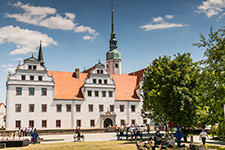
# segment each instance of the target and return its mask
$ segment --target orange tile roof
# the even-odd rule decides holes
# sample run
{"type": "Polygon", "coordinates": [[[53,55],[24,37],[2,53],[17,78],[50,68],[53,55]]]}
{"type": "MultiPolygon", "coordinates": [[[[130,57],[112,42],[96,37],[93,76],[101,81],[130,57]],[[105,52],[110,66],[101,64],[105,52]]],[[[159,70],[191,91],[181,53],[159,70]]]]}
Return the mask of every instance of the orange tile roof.
{"type": "Polygon", "coordinates": [[[111,78],[115,81],[116,87],[116,100],[134,100],[139,101],[139,99],[135,90],[136,86],[137,78],[137,76],[131,76],[127,74],[123,74],[121,75],[111,75],[111,78]]]}
{"type": "Polygon", "coordinates": [[[75,78],[73,72],[67,72],[53,71],[49,71],[48,74],[54,76],[55,84],[55,92],[54,99],[71,99],[82,100],[84,99],[81,91],[84,81],[86,78],[88,74],[86,73],[81,73],[80,71],[79,79],[75,78]]]}
{"type": "MultiPolygon", "coordinates": [[[[83,100],[84,98],[82,94],[82,89],[84,82],[84,80],[88,77],[88,73],[86,73],[80,72],[80,78],[78,79],[74,77],[74,72],[67,72],[53,71],[49,71],[48,74],[54,76],[55,84],[55,92],[54,99],[66,100],[68,99],[83,100]]],[[[127,74],[123,74],[121,75],[113,75],[109,76],[115,81],[116,87],[116,100],[124,100],[139,101],[138,94],[137,95],[136,85],[138,77],[136,76],[132,76],[127,74]]]]}
{"type": "Polygon", "coordinates": [[[145,72],[147,68],[145,68],[140,70],[139,70],[135,72],[129,73],[129,75],[136,76],[137,76],[137,84],[136,82],[137,86],[136,89],[140,87],[139,86],[140,81],[142,81],[144,73],[144,70],[145,72]]]}

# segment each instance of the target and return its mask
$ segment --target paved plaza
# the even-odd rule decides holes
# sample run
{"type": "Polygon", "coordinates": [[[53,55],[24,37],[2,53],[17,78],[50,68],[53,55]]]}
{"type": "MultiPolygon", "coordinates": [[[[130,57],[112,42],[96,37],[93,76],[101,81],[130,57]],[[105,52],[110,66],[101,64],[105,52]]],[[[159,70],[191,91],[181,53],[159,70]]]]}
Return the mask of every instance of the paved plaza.
{"type": "MultiPolygon", "coordinates": [[[[95,133],[91,134],[84,134],[84,141],[110,141],[117,140],[116,133],[95,133]]],[[[62,135],[43,135],[39,136],[45,140],[40,143],[51,143],[68,142],[72,142],[74,141],[73,136],[75,135],[71,134],[66,134],[62,135]]],[[[208,144],[216,145],[221,146],[225,146],[225,142],[222,141],[212,140],[207,139],[206,142],[208,144]]],[[[199,136],[194,136],[194,142],[201,143],[201,140],[199,140],[199,136]]],[[[190,141],[190,135],[188,138],[188,141],[190,141]]],[[[211,139],[210,135],[209,138],[211,139]]]]}

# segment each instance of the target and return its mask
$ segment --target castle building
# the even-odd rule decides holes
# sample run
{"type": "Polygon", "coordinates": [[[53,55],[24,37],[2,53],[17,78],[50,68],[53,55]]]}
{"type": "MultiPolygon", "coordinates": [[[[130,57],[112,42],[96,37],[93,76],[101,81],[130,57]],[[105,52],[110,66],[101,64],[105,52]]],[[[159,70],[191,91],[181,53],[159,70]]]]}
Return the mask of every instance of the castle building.
{"type": "Polygon", "coordinates": [[[7,89],[6,106],[6,129],[15,129],[21,127],[34,127],[38,129],[72,129],[78,126],[82,128],[104,128],[108,126],[123,125],[127,123],[132,124],[143,124],[150,123],[150,119],[146,119],[141,116],[142,102],[142,98],[140,95],[140,82],[143,76],[143,70],[128,74],[122,74],[121,63],[121,55],[117,48],[117,44],[116,35],[114,30],[113,13],[112,9],[112,27],[109,50],[106,54],[106,66],[99,61],[99,62],[89,69],[82,72],[78,69],[76,69],[72,72],[54,71],[48,71],[45,66],[41,42],[40,45],[38,59],[32,55],[30,58],[25,59],[22,65],[19,64],[15,71],[15,74],[9,74],[6,84],[7,89]]]}

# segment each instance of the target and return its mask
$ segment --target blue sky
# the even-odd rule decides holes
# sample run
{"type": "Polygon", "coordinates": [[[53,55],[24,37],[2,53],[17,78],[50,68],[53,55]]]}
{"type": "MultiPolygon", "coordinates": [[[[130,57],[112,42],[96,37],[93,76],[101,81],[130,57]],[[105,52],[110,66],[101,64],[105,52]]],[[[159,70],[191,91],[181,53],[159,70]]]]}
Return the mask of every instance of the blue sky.
{"type": "MultiPolygon", "coordinates": [[[[15,0],[0,0],[0,53],[1,57],[0,62],[0,102],[5,102],[6,84],[8,71],[12,72],[20,61],[31,56],[32,51],[37,58],[37,52],[40,40],[42,39],[45,64],[48,70],[67,71],[74,71],[75,68],[80,68],[81,71],[90,67],[97,63],[99,59],[105,63],[105,57],[106,53],[109,49],[109,43],[111,27],[111,0],[78,0],[74,1],[70,0],[23,0],[19,1],[15,0]]],[[[148,66],[154,59],[164,55],[172,56],[178,52],[180,53],[189,52],[192,54],[192,58],[196,61],[203,59],[204,49],[200,49],[191,45],[200,41],[200,33],[207,35],[211,26],[217,29],[223,27],[225,23],[225,0],[127,0],[114,0],[114,18],[116,37],[118,41],[118,49],[121,53],[122,57],[122,72],[127,73],[139,70],[148,66]]]]}

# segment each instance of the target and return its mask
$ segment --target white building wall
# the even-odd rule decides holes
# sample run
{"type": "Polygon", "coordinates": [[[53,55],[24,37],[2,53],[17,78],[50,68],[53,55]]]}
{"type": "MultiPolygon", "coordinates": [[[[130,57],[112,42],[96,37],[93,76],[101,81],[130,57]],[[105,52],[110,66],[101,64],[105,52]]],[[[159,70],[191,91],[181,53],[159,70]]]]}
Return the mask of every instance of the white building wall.
{"type": "Polygon", "coordinates": [[[1,104],[0,109],[0,128],[5,128],[5,122],[4,119],[5,121],[6,109],[4,104],[1,104]]]}

